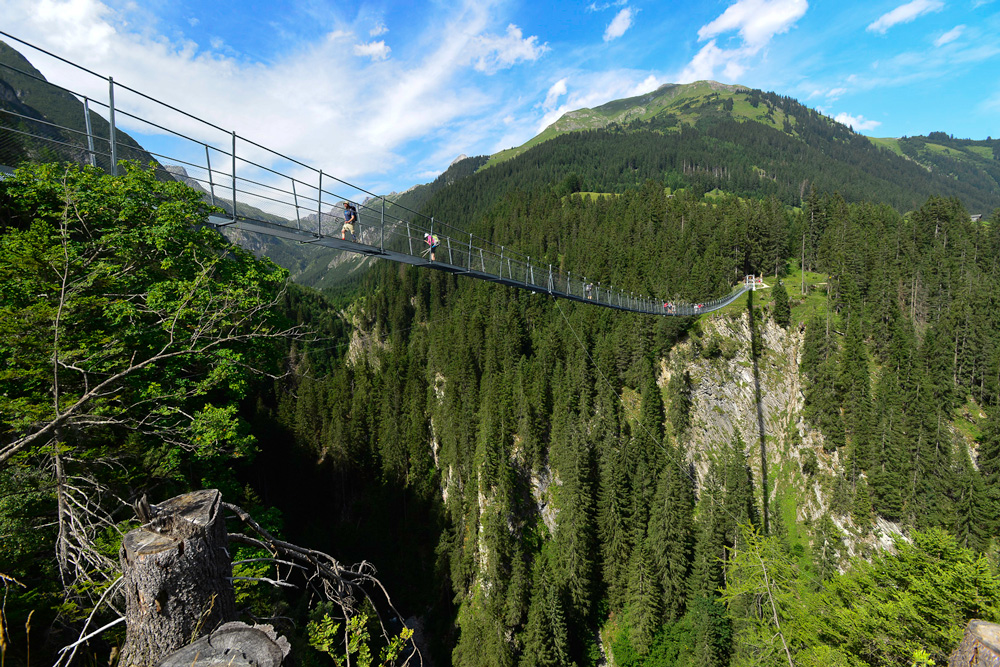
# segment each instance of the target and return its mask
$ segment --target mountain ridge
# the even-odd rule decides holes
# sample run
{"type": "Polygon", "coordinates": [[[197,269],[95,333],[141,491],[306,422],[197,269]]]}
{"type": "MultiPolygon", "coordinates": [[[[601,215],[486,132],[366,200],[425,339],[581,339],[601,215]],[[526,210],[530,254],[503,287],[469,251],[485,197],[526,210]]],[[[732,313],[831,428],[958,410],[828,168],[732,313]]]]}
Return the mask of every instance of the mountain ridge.
{"type": "MultiPolygon", "coordinates": [[[[845,145],[849,148],[856,163],[866,144],[885,151],[881,167],[873,164],[868,170],[869,177],[880,178],[886,169],[909,173],[898,177],[921,180],[915,171],[893,162],[893,157],[919,165],[933,176],[923,188],[923,196],[945,192],[965,199],[970,208],[987,214],[1000,204],[1000,142],[990,137],[984,140],[960,140],[942,132],[932,132],[927,137],[873,138],[858,134],[851,128],[793,99],[735,84],[726,84],[715,81],[700,81],[688,84],[665,84],[650,93],[612,101],[596,107],[579,109],[566,113],[524,144],[492,154],[484,168],[491,168],[545,143],[563,136],[580,132],[648,129],[661,133],[679,133],[686,129],[706,130],[728,122],[742,125],[748,140],[762,128],[768,128],[820,152],[813,161],[826,157],[842,162],[845,145]],[[974,196],[965,184],[981,192],[974,196]]],[[[738,133],[731,128],[727,134],[738,144],[738,133]]],[[[757,167],[768,171],[763,163],[757,167]]]]}

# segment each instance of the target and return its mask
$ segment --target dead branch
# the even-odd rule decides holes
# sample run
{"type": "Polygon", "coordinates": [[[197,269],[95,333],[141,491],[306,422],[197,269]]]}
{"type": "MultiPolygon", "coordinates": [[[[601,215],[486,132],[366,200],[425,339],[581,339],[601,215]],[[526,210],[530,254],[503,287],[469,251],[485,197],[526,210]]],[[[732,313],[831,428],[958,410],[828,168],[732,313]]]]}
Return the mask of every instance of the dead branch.
{"type": "MultiPolygon", "coordinates": [[[[357,599],[365,599],[369,601],[376,613],[383,637],[389,642],[391,637],[378,610],[380,603],[390,610],[397,618],[401,618],[387,591],[375,575],[376,569],[366,561],[346,567],[328,554],[296,545],[276,538],[254,520],[245,510],[233,504],[222,503],[223,507],[233,513],[256,537],[230,533],[229,540],[260,548],[270,553],[273,558],[292,563],[305,572],[307,586],[324,599],[339,605],[346,621],[356,612],[357,599]],[[374,588],[380,595],[377,601],[369,592],[369,588],[374,588]]],[[[408,664],[414,653],[422,666],[422,656],[412,639],[413,651],[402,664],[408,664]]]]}

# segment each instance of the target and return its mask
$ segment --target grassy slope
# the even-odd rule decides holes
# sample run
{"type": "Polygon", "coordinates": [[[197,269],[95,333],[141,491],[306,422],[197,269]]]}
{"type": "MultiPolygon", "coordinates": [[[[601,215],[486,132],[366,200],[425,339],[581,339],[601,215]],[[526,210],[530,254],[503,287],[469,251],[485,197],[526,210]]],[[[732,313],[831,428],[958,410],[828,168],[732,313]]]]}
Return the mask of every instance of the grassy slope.
{"type": "Polygon", "coordinates": [[[676,112],[685,123],[692,124],[701,116],[696,109],[703,106],[709,96],[718,95],[720,99],[734,98],[734,113],[737,117],[757,120],[762,114],[745,100],[745,95],[727,90],[734,87],[707,81],[700,81],[690,84],[678,85],[668,84],[653,92],[645,95],[613,101],[592,109],[586,108],[570,112],[546,128],[541,133],[520,146],[501,151],[493,155],[483,168],[488,168],[517,156],[535,146],[556,137],[570,132],[604,128],[613,123],[623,123],[635,120],[646,120],[665,112],[676,112]]]}
{"type": "MultiPolygon", "coordinates": [[[[670,116],[677,122],[671,132],[683,125],[692,125],[707,115],[720,113],[722,103],[731,101],[732,109],[727,113],[738,121],[760,123],[778,129],[786,129],[786,122],[796,137],[797,118],[786,115],[782,109],[762,104],[751,104],[752,92],[740,86],[728,86],[709,81],[701,81],[696,83],[680,85],[668,84],[649,94],[610,102],[599,107],[569,112],[525,144],[493,154],[483,169],[495,166],[553,138],[572,132],[603,128],[615,123],[626,124],[634,120],[647,121],[659,116],[670,116]]],[[[957,178],[967,178],[940,163],[942,158],[955,160],[981,173],[995,170],[995,142],[947,139],[935,140],[942,133],[934,133],[929,137],[910,138],[923,140],[922,146],[916,153],[905,151],[898,138],[869,138],[872,143],[900,157],[908,157],[931,170],[957,178]]]]}

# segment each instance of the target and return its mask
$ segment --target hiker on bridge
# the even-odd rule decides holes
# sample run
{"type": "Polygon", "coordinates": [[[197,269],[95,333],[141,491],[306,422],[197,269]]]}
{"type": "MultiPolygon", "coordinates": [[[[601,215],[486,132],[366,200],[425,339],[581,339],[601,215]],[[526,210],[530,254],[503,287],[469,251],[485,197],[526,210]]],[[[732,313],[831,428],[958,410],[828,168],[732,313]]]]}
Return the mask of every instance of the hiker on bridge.
{"type": "Polygon", "coordinates": [[[426,242],[429,247],[428,249],[431,261],[435,261],[435,248],[439,245],[440,241],[436,235],[429,233],[425,233],[424,237],[426,242]]]}
{"type": "Polygon", "coordinates": [[[349,230],[352,236],[352,242],[357,242],[355,227],[358,217],[356,208],[348,201],[343,201],[344,213],[343,213],[345,221],[342,228],[342,240],[346,240],[346,234],[349,230]]]}

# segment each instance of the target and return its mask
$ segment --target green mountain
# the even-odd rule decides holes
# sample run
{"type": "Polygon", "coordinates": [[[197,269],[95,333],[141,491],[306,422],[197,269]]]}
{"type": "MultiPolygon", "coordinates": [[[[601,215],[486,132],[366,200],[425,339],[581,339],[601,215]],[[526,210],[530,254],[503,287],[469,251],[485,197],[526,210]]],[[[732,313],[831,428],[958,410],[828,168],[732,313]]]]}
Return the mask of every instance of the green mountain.
{"type": "MultiPolygon", "coordinates": [[[[574,147],[568,150],[578,153],[580,140],[594,144],[588,151],[614,163],[605,169],[593,164],[565,164],[566,170],[577,170],[587,188],[634,185],[649,177],[706,191],[716,188],[744,196],[775,195],[788,205],[798,205],[811,188],[824,192],[839,192],[849,201],[880,200],[904,211],[913,209],[932,194],[959,197],[970,211],[987,215],[1000,204],[1000,140],[957,140],[937,131],[929,136],[898,139],[870,139],[788,97],[737,86],[704,81],[685,85],[666,84],[652,93],[568,113],[522,146],[493,155],[486,167],[493,167],[527,151],[561,139],[574,147]],[[618,151],[606,137],[627,137],[618,151]],[[607,177],[610,169],[621,172],[616,178],[607,177]],[[626,178],[629,170],[636,178],[626,178]]],[[[568,149],[550,149],[565,154],[568,149]]]]}

